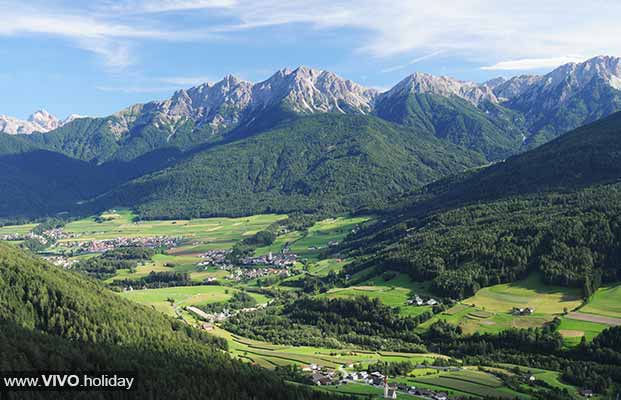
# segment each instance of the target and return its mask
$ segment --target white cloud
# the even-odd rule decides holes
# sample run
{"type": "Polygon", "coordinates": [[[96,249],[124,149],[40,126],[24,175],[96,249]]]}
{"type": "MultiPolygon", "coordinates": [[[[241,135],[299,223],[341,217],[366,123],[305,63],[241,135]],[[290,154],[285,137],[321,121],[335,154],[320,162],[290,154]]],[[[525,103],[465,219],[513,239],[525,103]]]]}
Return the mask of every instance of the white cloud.
{"type": "Polygon", "coordinates": [[[69,38],[82,47],[99,55],[111,66],[121,67],[133,63],[129,49],[145,40],[176,40],[201,41],[210,38],[226,37],[229,32],[241,32],[273,26],[298,24],[300,29],[348,29],[348,42],[357,43],[351,51],[365,56],[388,58],[412,53],[423,54],[439,51],[490,67],[527,68],[534,64],[523,60],[552,60],[579,54],[586,57],[601,54],[621,55],[621,25],[617,22],[621,11],[621,2],[614,0],[522,0],[518,2],[506,0],[445,0],[438,2],[423,0],[384,0],[379,6],[376,0],[176,0],[100,0],[89,3],[73,2],[57,3],[52,12],[46,12],[50,3],[35,0],[28,3],[41,5],[26,8],[15,0],[7,2],[0,0],[3,16],[0,35],[33,34],[50,34],[69,38]],[[186,13],[190,18],[166,19],[167,13],[186,13]],[[520,65],[511,60],[524,61],[520,65]]]}
{"type": "Polygon", "coordinates": [[[316,29],[353,28],[361,31],[356,50],[362,54],[377,57],[391,57],[402,54],[441,51],[475,62],[492,64],[502,60],[512,60],[567,57],[572,54],[591,56],[602,54],[621,54],[621,24],[617,23],[621,11],[621,2],[614,0],[593,0],[586,2],[579,0],[524,0],[517,2],[493,0],[446,0],[434,3],[426,0],[386,0],[379,6],[376,0],[302,0],[287,2],[276,0],[239,0],[225,8],[225,12],[237,18],[240,22],[212,28],[216,31],[245,30],[287,24],[307,24],[316,29]]]}
{"type": "Polygon", "coordinates": [[[187,11],[204,9],[229,8],[235,6],[236,0],[129,0],[123,1],[113,0],[103,1],[103,3],[99,10],[107,12],[140,13],[159,13],[181,11],[187,11]]]}
{"type": "Polygon", "coordinates": [[[573,62],[581,62],[585,60],[585,57],[556,57],[552,58],[536,58],[515,60],[503,61],[489,66],[485,66],[480,69],[484,70],[530,70],[548,68],[553,68],[560,65],[573,62]]]}
{"type": "Polygon", "coordinates": [[[432,58],[443,53],[443,51],[434,51],[434,52],[421,56],[411,60],[407,63],[386,68],[381,70],[381,72],[386,73],[404,69],[407,67],[421,62],[432,58]]]}
{"type": "Polygon", "coordinates": [[[117,69],[126,67],[134,62],[134,58],[132,54],[132,44],[142,40],[186,41],[209,38],[209,33],[204,31],[182,30],[175,31],[164,29],[147,27],[137,24],[123,23],[105,18],[71,12],[67,10],[50,12],[31,7],[14,6],[3,6],[3,19],[0,25],[0,36],[32,35],[33,34],[57,36],[71,40],[78,47],[91,52],[101,57],[107,67],[117,69]]]}

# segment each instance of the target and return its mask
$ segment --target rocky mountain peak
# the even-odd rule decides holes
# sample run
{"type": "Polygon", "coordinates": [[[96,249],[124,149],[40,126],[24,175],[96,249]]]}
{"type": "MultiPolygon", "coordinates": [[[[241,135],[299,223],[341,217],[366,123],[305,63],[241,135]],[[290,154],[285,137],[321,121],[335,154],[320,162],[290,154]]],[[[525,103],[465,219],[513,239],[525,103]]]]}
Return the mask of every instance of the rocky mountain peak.
{"type": "Polygon", "coordinates": [[[82,116],[72,115],[62,121],[45,110],[41,109],[30,115],[27,120],[23,120],[13,117],[4,115],[0,115],[0,132],[11,134],[29,134],[37,132],[45,133],[58,128],[82,116]]]}
{"type": "Polygon", "coordinates": [[[452,78],[444,76],[436,76],[425,73],[417,72],[405,78],[394,87],[382,96],[391,97],[397,95],[403,96],[408,94],[425,93],[434,94],[442,96],[456,96],[464,99],[478,106],[480,104],[485,101],[489,101],[495,103],[498,101],[491,87],[467,81],[462,81],[452,78]]]}

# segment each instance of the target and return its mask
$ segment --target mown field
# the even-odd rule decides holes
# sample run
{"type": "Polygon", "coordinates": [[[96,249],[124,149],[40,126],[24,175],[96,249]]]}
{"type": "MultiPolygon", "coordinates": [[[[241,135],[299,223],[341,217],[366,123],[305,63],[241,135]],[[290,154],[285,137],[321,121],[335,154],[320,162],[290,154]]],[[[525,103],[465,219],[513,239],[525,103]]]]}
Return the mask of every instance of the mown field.
{"type": "Polygon", "coordinates": [[[579,310],[580,312],[614,318],[621,318],[621,285],[614,285],[600,288],[593,294],[586,305],[579,310]]]}
{"type": "Polygon", "coordinates": [[[237,336],[219,328],[214,328],[213,334],[226,338],[229,343],[229,350],[236,357],[270,368],[280,365],[290,364],[303,365],[315,364],[333,369],[341,366],[346,367],[351,364],[356,364],[363,368],[378,361],[393,362],[409,361],[415,364],[434,361],[437,357],[446,358],[441,355],[428,353],[422,354],[391,352],[378,352],[356,349],[334,349],[306,346],[294,346],[276,345],[237,336]]]}
{"type": "Polygon", "coordinates": [[[382,303],[391,307],[399,307],[401,314],[407,316],[417,315],[427,311],[431,310],[431,306],[416,306],[408,305],[406,302],[416,294],[421,295],[429,295],[429,290],[428,283],[413,282],[407,274],[397,274],[393,279],[385,280],[380,276],[362,282],[354,286],[343,288],[335,288],[320,296],[330,298],[354,298],[360,296],[365,296],[373,299],[378,298],[382,303]]]}
{"type": "Polygon", "coordinates": [[[321,253],[328,247],[331,242],[335,243],[340,242],[358,225],[369,220],[369,217],[339,217],[335,218],[329,218],[316,223],[305,232],[295,231],[279,236],[273,245],[262,247],[257,249],[256,254],[261,255],[271,252],[280,252],[285,246],[289,247],[291,252],[297,254],[301,257],[313,261],[318,261],[321,253]]]}
{"type": "Polygon", "coordinates": [[[509,399],[527,399],[531,397],[516,392],[504,386],[503,382],[496,377],[488,373],[474,370],[462,370],[453,372],[444,372],[433,375],[418,377],[407,380],[417,387],[437,388],[441,388],[451,395],[460,394],[509,399]]]}
{"type": "MultiPolygon", "coordinates": [[[[175,315],[175,307],[191,306],[223,302],[229,300],[239,289],[223,286],[209,285],[203,285],[199,286],[184,286],[164,288],[127,291],[120,295],[132,301],[151,306],[160,311],[170,315],[175,315]],[[174,300],[174,305],[169,302],[170,299],[174,300]]],[[[268,303],[269,299],[261,294],[249,293],[260,304],[268,303]]]]}
{"type": "Polygon", "coordinates": [[[36,224],[24,224],[22,225],[8,225],[1,227],[0,228],[0,235],[17,234],[25,234],[29,232],[38,225],[36,224]]]}
{"type": "MultiPolygon", "coordinates": [[[[80,241],[92,240],[111,239],[119,237],[141,237],[162,236],[181,237],[185,239],[183,245],[175,249],[175,254],[183,255],[200,253],[212,249],[226,249],[231,247],[238,241],[268,227],[271,223],[284,219],[286,215],[267,214],[238,218],[203,218],[187,220],[134,221],[135,216],[130,210],[116,210],[118,211],[101,214],[99,223],[96,217],[87,218],[69,223],[64,228],[65,232],[77,234],[80,241]]],[[[60,242],[67,242],[75,239],[65,239],[60,242]]]]}
{"type": "Polygon", "coordinates": [[[445,312],[437,315],[431,320],[421,325],[418,329],[423,330],[437,320],[441,319],[461,326],[465,333],[482,332],[494,333],[510,328],[522,328],[539,327],[563,314],[565,310],[572,310],[582,305],[581,292],[577,289],[567,288],[545,285],[538,274],[533,274],[526,279],[507,284],[496,285],[484,288],[478,291],[475,296],[466,299],[445,312]],[[513,315],[511,311],[514,307],[519,308],[530,307],[534,309],[534,313],[530,315],[513,315]]]}

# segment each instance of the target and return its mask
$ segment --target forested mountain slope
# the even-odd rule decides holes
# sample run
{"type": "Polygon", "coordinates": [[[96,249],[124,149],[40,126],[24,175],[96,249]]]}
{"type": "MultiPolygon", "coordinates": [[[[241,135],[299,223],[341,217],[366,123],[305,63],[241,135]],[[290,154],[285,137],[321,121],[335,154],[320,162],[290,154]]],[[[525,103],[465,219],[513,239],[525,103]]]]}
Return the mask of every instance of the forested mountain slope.
{"type": "Polygon", "coordinates": [[[212,215],[241,215],[261,212],[314,211],[321,209],[335,212],[382,204],[389,196],[406,191],[439,178],[483,163],[483,159],[477,154],[439,140],[431,135],[395,125],[372,116],[327,114],[300,117],[275,129],[238,141],[209,148],[171,167],[132,181],[92,201],[96,208],[115,205],[135,206],[144,217],[188,217],[212,215]]]}
{"type": "Polygon", "coordinates": [[[443,96],[432,93],[418,93],[413,90],[407,90],[398,87],[378,97],[375,107],[375,113],[381,118],[400,124],[413,127],[419,130],[433,133],[439,138],[447,141],[481,153],[489,160],[496,160],[504,158],[516,153],[527,133],[521,115],[501,106],[488,101],[475,105],[468,101],[456,96],[443,96]]]}
{"type": "Polygon", "coordinates": [[[348,246],[355,253],[378,254],[357,267],[372,265],[405,271],[420,280],[433,280],[435,290],[440,294],[460,298],[470,295],[483,286],[515,280],[534,270],[540,270],[549,283],[582,287],[588,296],[603,281],[621,281],[621,207],[621,113],[567,134],[539,148],[459,179],[434,184],[414,196],[412,202],[388,215],[384,222],[366,228],[350,239],[348,246]]]}
{"type": "MultiPolygon", "coordinates": [[[[111,371],[139,371],[136,388],[131,397],[148,398],[280,399],[298,398],[305,399],[328,397],[299,387],[289,387],[268,371],[235,361],[220,350],[226,347],[226,342],[159,313],[121,298],[99,284],[30,256],[8,245],[0,244],[0,350],[1,354],[0,371],[52,370],[111,371]]],[[[91,398],[107,398],[104,392],[98,392],[91,398]]],[[[13,398],[27,398],[27,392],[21,392],[13,398]]],[[[67,393],[58,393],[58,398],[63,398],[67,393]]]]}

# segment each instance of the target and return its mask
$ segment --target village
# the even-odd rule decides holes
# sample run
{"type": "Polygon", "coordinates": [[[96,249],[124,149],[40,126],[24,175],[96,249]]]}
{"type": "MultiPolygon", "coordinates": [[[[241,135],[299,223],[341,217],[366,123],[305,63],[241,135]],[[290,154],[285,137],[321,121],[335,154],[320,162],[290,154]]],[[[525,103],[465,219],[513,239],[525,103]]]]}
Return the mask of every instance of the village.
{"type": "Polygon", "coordinates": [[[181,237],[158,236],[152,237],[120,237],[109,239],[78,241],[67,241],[60,244],[61,247],[71,248],[76,254],[93,253],[101,253],[123,247],[135,247],[160,248],[170,249],[176,247],[181,240],[181,237]]]}
{"type": "MultiPolygon", "coordinates": [[[[437,391],[429,389],[420,388],[402,383],[394,384],[389,384],[386,376],[380,372],[376,371],[372,372],[364,371],[346,371],[345,368],[351,369],[355,366],[352,364],[342,366],[337,370],[333,370],[327,369],[315,364],[302,367],[302,371],[307,373],[313,384],[317,386],[328,386],[354,384],[364,384],[384,389],[383,397],[386,399],[397,399],[399,393],[411,395],[431,400],[449,400],[449,395],[445,392],[437,391]]],[[[417,369],[435,369],[442,372],[455,371],[461,371],[460,367],[441,367],[425,365],[420,364],[415,367],[417,369]]]]}
{"type": "Polygon", "coordinates": [[[249,257],[243,258],[237,265],[230,261],[228,257],[231,253],[231,250],[217,249],[207,251],[199,256],[203,261],[199,262],[197,266],[202,266],[206,269],[212,266],[230,272],[226,279],[237,282],[245,281],[270,276],[279,276],[283,278],[289,277],[291,274],[290,268],[294,266],[297,260],[297,255],[290,253],[283,253],[274,255],[271,251],[265,256],[249,257]]]}

